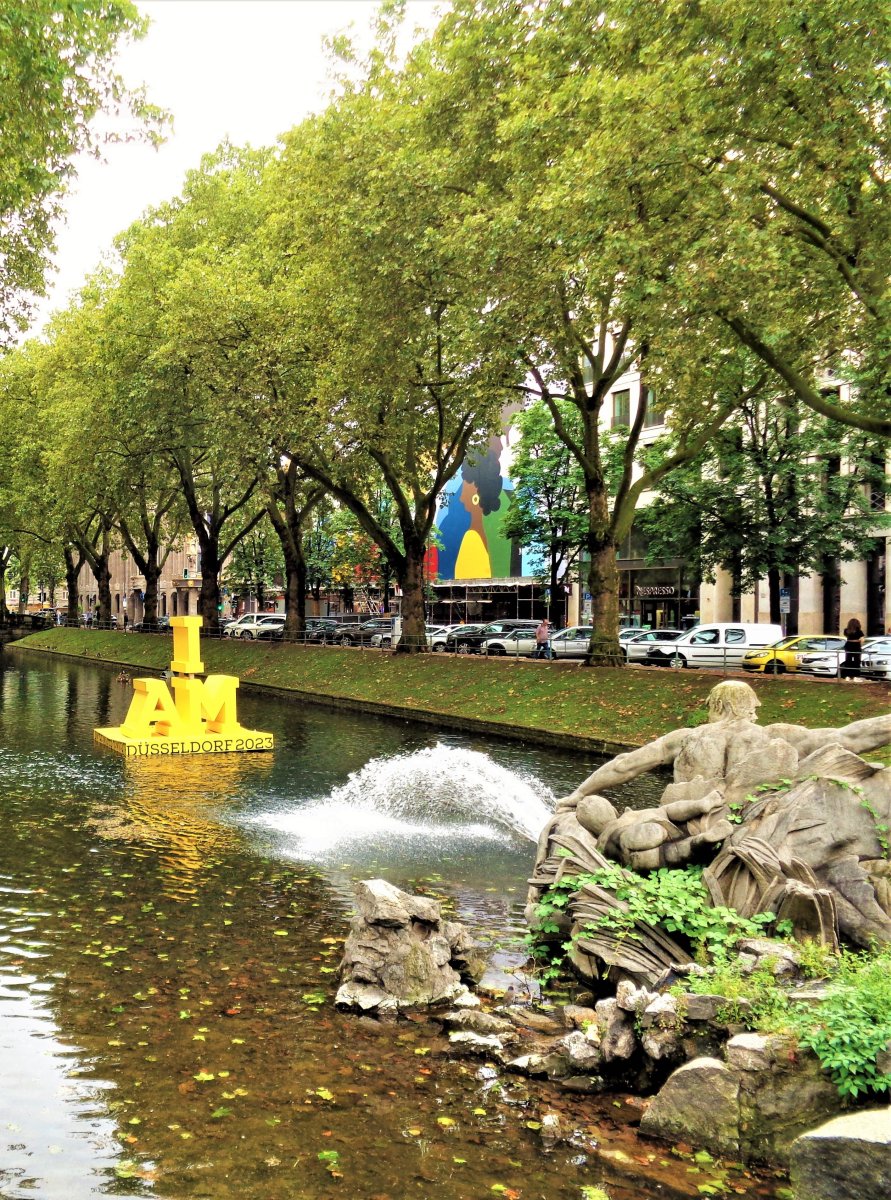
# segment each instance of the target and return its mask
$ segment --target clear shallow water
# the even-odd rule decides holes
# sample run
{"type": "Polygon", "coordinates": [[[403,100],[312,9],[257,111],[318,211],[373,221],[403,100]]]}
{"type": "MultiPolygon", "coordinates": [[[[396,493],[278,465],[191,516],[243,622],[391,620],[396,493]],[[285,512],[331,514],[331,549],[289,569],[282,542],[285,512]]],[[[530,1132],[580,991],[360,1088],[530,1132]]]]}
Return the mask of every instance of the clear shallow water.
{"type": "Polygon", "coordinates": [[[491,1195],[498,1184],[528,1199],[579,1200],[582,1186],[610,1178],[615,1199],[696,1193],[697,1178],[660,1168],[660,1157],[627,1131],[634,1107],[566,1098],[545,1086],[478,1078],[478,1064],[449,1061],[436,1024],[419,1021],[380,1029],[333,1010],[334,977],[355,878],[377,875],[439,895],[486,940],[502,968],[511,969],[535,835],[555,797],[573,788],[594,763],[583,758],[435,733],[424,728],[241,697],[243,723],[276,733],[275,754],[128,762],[92,746],[92,728],[122,720],[131,694],[110,671],[12,653],[0,660],[0,1197],[78,1200],[105,1195],[320,1200],[339,1194],[366,1200],[456,1200],[491,1195]],[[580,1136],[546,1157],[528,1122],[561,1105],[580,1136]]]}

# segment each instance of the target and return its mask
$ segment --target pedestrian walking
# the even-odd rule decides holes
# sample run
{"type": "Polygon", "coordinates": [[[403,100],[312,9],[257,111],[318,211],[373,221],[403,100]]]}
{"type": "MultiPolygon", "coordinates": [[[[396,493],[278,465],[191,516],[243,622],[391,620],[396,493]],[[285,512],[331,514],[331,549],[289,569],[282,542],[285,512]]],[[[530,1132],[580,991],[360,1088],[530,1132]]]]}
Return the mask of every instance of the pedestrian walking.
{"type": "Polygon", "coordinates": [[[550,624],[547,618],[544,618],[536,628],[535,634],[536,646],[536,658],[552,659],[552,650],[550,642],[550,624]]]}
{"type": "Polygon", "coordinates": [[[851,618],[843,631],[845,639],[844,650],[845,655],[840,674],[841,678],[860,681],[862,643],[865,635],[858,618],[851,618]]]}

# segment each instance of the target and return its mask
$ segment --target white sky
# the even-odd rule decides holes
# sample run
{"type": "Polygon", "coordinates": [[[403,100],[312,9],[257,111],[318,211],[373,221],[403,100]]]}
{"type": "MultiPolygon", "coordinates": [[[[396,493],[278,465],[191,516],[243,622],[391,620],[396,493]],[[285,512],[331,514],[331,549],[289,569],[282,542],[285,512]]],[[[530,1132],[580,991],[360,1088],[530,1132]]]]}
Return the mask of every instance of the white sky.
{"type": "MultiPolygon", "coordinates": [[[[179,193],[186,172],[226,137],[236,144],[268,145],[307,114],[323,107],[331,86],[321,38],[354,26],[356,34],[367,31],[375,15],[374,0],[137,0],[137,8],[153,22],[145,39],[124,49],[118,66],[129,86],[146,85],[149,100],[173,113],[173,130],[158,150],[136,143],[108,147],[101,163],[84,157],[67,201],[67,225],[58,231],[57,272],[48,278],[49,297],[41,303],[31,334],[39,329],[51,311],[65,307],[69,295],[95,269],[114,238],[147,208],[179,193]]],[[[409,23],[433,27],[436,10],[434,0],[409,0],[409,23]]]]}

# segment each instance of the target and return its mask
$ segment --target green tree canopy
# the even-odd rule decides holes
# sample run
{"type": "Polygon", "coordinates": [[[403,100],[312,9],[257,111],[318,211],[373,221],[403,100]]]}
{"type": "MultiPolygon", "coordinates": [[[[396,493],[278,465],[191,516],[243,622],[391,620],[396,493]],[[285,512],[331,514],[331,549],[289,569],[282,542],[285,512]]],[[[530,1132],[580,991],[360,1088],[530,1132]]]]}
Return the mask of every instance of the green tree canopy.
{"type": "Polygon", "coordinates": [[[112,63],[123,41],[143,35],[148,24],[126,0],[0,0],[0,341],[7,340],[26,324],[31,298],[42,293],[54,242],[54,227],[61,214],[61,197],[74,171],[74,157],[80,150],[96,148],[100,139],[91,122],[101,112],[130,118],[118,132],[106,130],[104,137],[158,136],[163,123],[160,111],[146,103],[143,91],[128,88],[112,63]]]}

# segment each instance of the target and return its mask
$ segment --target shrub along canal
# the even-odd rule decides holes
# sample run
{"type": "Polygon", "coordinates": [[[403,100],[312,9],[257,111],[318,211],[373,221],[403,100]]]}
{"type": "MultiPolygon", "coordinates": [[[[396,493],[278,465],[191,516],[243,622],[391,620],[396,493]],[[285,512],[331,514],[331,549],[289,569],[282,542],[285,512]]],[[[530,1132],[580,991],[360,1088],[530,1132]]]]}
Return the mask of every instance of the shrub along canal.
{"type": "Polygon", "coordinates": [[[613,1200],[700,1195],[705,1184],[743,1195],[772,1195],[773,1183],[635,1137],[639,1103],[620,1097],[582,1098],[495,1072],[476,1061],[452,1061],[437,1023],[420,1018],[386,1026],[335,1011],[332,1002],[354,879],[381,876],[404,888],[446,898],[453,913],[491,944],[502,987],[521,960],[522,910],[535,837],[555,797],[572,789],[593,766],[591,759],[385,721],[243,696],[238,707],[244,724],[275,733],[274,754],[127,761],[93,746],[92,729],[122,720],[132,692],[107,670],[19,653],[0,655],[0,1057],[0,1195],[79,1200],[103,1195],[308,1200],[347,1195],[356,1200],[473,1200],[485,1196],[581,1200],[603,1185],[613,1200]],[[552,1110],[577,1136],[544,1153],[539,1122],[552,1110]]]}

